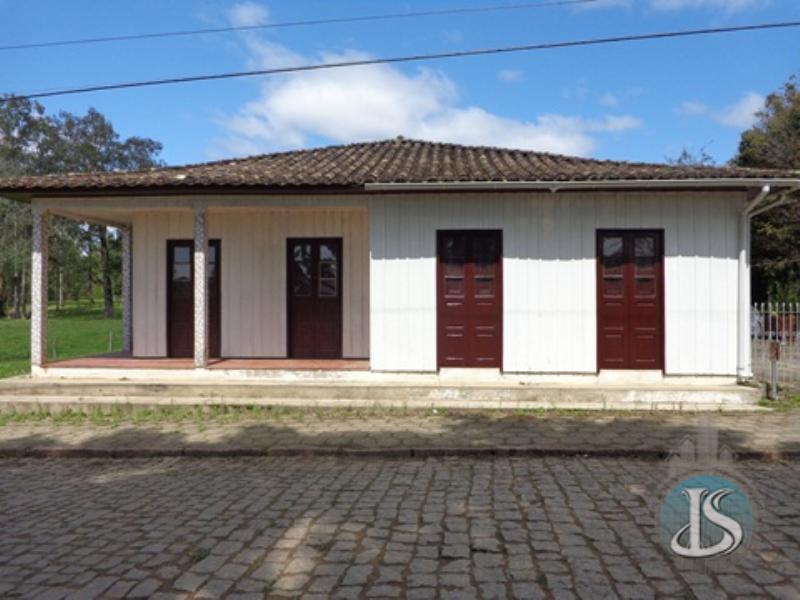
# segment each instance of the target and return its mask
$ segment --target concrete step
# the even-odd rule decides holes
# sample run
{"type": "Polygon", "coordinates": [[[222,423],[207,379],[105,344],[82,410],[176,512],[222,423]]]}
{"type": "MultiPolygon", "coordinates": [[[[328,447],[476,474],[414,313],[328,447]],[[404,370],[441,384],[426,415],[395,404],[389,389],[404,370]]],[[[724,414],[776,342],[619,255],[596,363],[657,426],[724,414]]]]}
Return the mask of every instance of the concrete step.
{"type": "Polygon", "coordinates": [[[430,385],[374,384],[335,382],[317,383],[166,383],[47,381],[32,379],[0,382],[0,407],[22,409],[26,407],[109,406],[124,404],[140,406],[199,405],[274,405],[295,406],[374,407],[535,409],[546,408],[626,410],[631,409],[660,410],[753,410],[762,394],[757,388],[732,385],[709,386],[641,385],[634,388],[624,386],[528,385],[430,385]]]}

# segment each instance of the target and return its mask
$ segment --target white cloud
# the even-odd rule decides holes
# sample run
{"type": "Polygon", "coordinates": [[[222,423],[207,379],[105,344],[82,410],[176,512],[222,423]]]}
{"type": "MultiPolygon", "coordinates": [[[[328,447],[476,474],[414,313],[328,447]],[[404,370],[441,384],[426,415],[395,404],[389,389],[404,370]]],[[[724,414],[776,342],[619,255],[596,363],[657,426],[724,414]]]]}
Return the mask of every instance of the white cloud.
{"type": "Polygon", "coordinates": [[[760,111],[764,106],[765,100],[764,96],[754,92],[748,92],[736,103],[722,111],[714,117],[716,121],[728,126],[743,129],[751,127],[757,120],[756,113],[760,111]]]}
{"type": "Polygon", "coordinates": [[[248,65],[255,69],[271,69],[291,67],[309,63],[303,56],[279,44],[262,40],[253,35],[245,34],[244,39],[251,56],[248,65]]]}
{"type": "Polygon", "coordinates": [[[595,149],[596,142],[590,134],[598,133],[621,132],[640,127],[642,122],[632,117],[606,117],[599,120],[553,114],[540,115],[532,122],[498,116],[477,107],[456,108],[451,107],[417,124],[409,136],[436,141],[450,141],[460,143],[482,145],[486,144],[505,147],[547,151],[575,155],[588,155],[595,149]]]}
{"type": "Polygon", "coordinates": [[[233,156],[250,156],[259,154],[263,152],[264,148],[255,141],[239,137],[231,136],[214,140],[216,146],[213,153],[213,158],[217,159],[226,158],[233,156]]]}
{"type": "Polygon", "coordinates": [[[650,0],[649,4],[654,10],[671,11],[675,11],[687,9],[705,9],[722,10],[728,12],[736,12],[754,8],[759,8],[769,4],[771,0],[650,0]]]}
{"type": "MultiPolygon", "coordinates": [[[[588,156],[596,149],[598,135],[624,132],[642,126],[641,120],[631,116],[607,116],[595,119],[555,114],[542,114],[529,121],[494,114],[480,107],[460,104],[457,85],[440,72],[422,68],[410,75],[390,65],[370,65],[351,68],[298,72],[267,79],[261,88],[259,97],[243,106],[236,114],[221,116],[218,120],[227,136],[217,142],[218,149],[239,154],[252,154],[257,146],[262,151],[303,147],[321,138],[339,143],[390,138],[398,135],[435,141],[503,146],[588,156]]],[[[303,57],[280,45],[248,39],[253,61],[264,67],[300,62],[317,62],[303,57]]],[[[339,54],[322,54],[322,60],[327,63],[368,58],[363,52],[349,51],[339,54]]]]}
{"type": "Polygon", "coordinates": [[[228,18],[232,25],[238,27],[243,27],[263,25],[267,23],[269,15],[268,10],[265,6],[252,2],[246,1],[232,6],[228,13],[228,18]]]}
{"type": "Polygon", "coordinates": [[[757,120],[756,113],[764,107],[765,97],[755,92],[747,92],[737,102],[723,109],[716,110],[701,101],[684,101],[675,112],[683,115],[692,116],[705,116],[720,124],[739,129],[746,129],[752,126],[757,120]]]}
{"type": "Polygon", "coordinates": [[[501,69],[498,73],[498,78],[502,81],[508,83],[516,83],[521,81],[523,77],[522,71],[515,69],[501,69]]]}

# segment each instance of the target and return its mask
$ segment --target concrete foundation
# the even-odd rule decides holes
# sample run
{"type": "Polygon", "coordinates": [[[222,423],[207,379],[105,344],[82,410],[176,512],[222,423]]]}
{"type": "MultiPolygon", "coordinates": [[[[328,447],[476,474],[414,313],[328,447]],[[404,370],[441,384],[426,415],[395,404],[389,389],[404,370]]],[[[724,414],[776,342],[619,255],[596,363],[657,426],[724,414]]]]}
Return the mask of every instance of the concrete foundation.
{"type": "Polygon", "coordinates": [[[217,371],[207,378],[193,373],[180,377],[182,371],[138,372],[129,379],[101,377],[79,378],[76,369],[69,369],[71,378],[42,377],[9,379],[0,383],[0,404],[7,408],[85,406],[124,404],[148,406],[193,405],[270,405],[340,407],[382,407],[487,409],[660,410],[755,410],[762,395],[759,389],[716,379],[661,378],[632,384],[604,380],[603,375],[547,377],[499,375],[465,379],[463,374],[393,374],[369,372],[326,372],[305,371],[250,374],[246,372],[229,373],[217,371]]]}

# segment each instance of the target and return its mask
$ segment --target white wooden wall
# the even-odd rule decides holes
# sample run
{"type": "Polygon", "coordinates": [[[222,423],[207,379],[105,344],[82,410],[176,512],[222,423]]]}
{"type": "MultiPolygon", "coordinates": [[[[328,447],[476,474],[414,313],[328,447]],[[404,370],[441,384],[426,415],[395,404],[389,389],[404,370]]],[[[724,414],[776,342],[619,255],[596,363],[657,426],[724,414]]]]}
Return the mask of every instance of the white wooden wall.
{"type": "Polygon", "coordinates": [[[137,213],[133,219],[132,273],[133,350],[134,356],[147,357],[166,357],[167,347],[166,320],[167,246],[167,239],[191,239],[193,235],[192,213],[187,211],[160,211],[148,213],[137,213]]]}
{"type": "MultiPolygon", "coordinates": [[[[222,355],[230,357],[286,357],[286,239],[292,237],[342,237],[344,258],[343,317],[343,353],[345,357],[364,358],[369,357],[369,279],[368,218],[366,209],[349,208],[345,209],[265,209],[218,211],[209,212],[209,238],[221,240],[221,311],[222,355]]],[[[192,214],[187,211],[138,212],[133,218],[133,347],[135,356],[161,357],[166,355],[166,248],[168,239],[190,239],[192,235],[192,214]]]]}
{"type": "Polygon", "coordinates": [[[737,193],[627,192],[621,193],[477,195],[377,196],[370,201],[371,367],[376,370],[431,371],[436,369],[436,229],[487,228],[503,229],[504,322],[503,367],[506,372],[589,373],[596,372],[596,284],[595,231],[601,228],[657,228],[665,231],[665,371],[669,374],[736,375],[736,332],[738,213],[746,197],[737,193]]]}

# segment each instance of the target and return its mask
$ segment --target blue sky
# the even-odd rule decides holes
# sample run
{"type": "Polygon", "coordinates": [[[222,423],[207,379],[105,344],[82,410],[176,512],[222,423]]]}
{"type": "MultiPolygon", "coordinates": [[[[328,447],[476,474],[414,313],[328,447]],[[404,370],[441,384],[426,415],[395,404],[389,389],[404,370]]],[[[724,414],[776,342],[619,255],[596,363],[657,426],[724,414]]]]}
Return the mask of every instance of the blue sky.
{"type": "MultiPolygon", "coordinates": [[[[91,105],[107,115],[123,135],[151,136],[164,144],[163,158],[172,165],[254,153],[406,135],[410,137],[528,148],[595,157],[659,162],[688,150],[704,150],[720,163],[734,156],[741,131],[749,126],[765,95],[779,88],[800,66],[797,60],[800,29],[783,30],[429,62],[126,90],[44,99],[47,110],[84,113],[91,105]]],[[[23,93],[70,86],[339,60],[348,57],[379,57],[800,18],[797,0],[600,0],[591,7],[563,6],[501,12],[308,27],[58,48],[0,51],[0,92],[23,93]]],[[[370,1],[288,0],[233,2],[143,0],[123,2],[41,0],[26,2],[0,0],[4,24],[2,44],[110,35],[480,5],[509,4],[511,0],[370,1]]]]}

